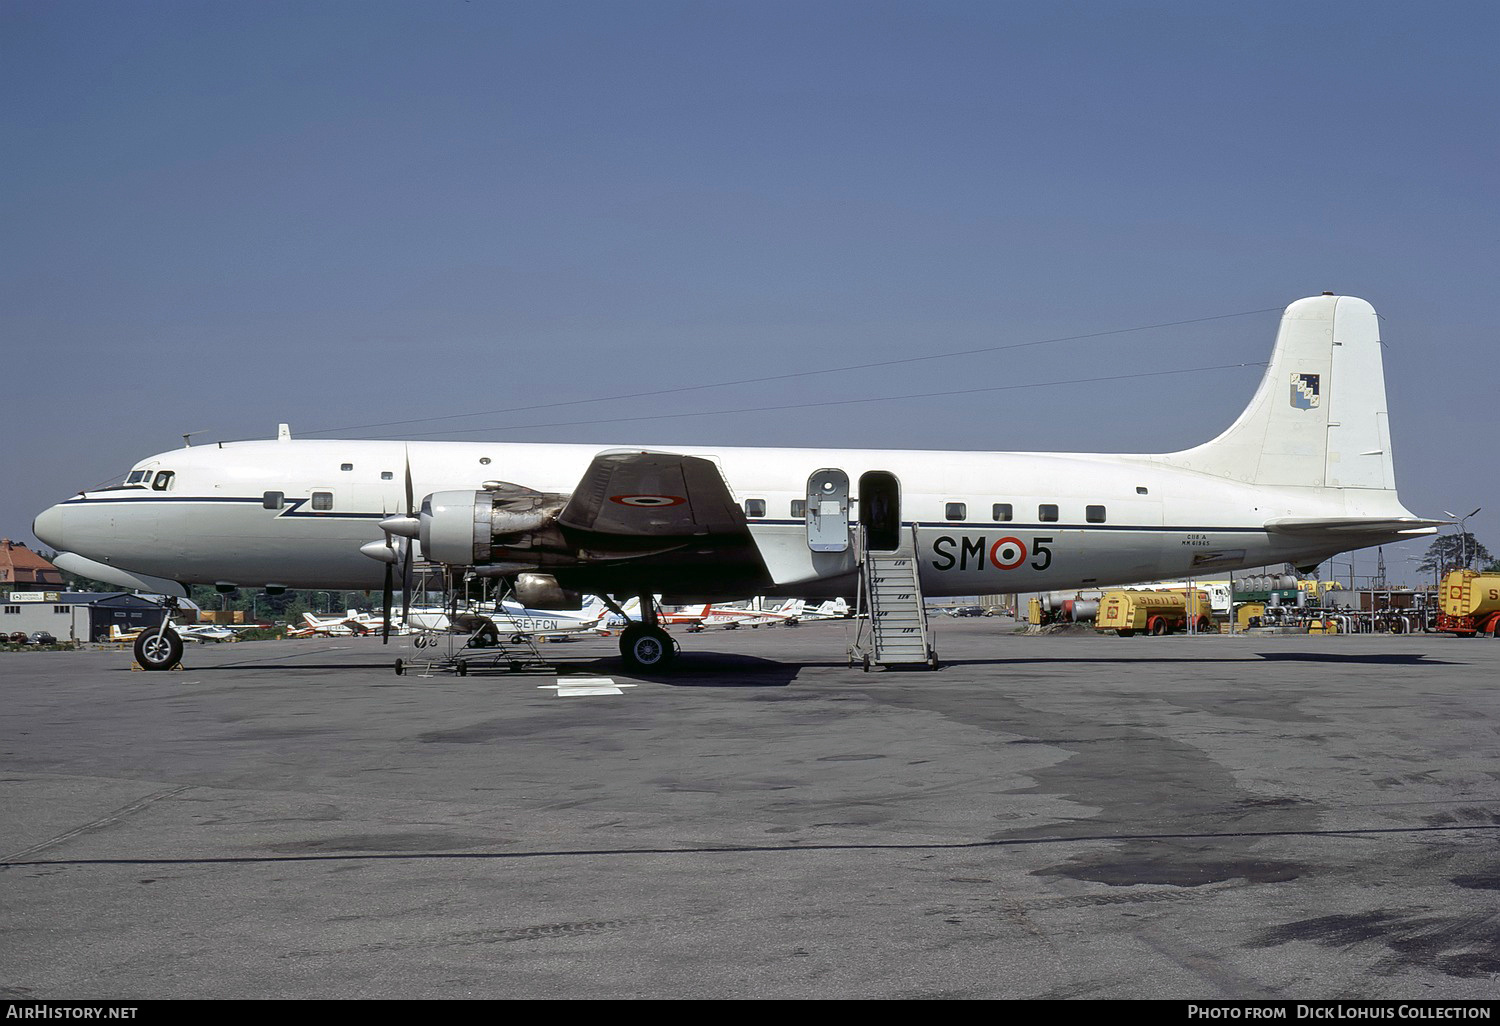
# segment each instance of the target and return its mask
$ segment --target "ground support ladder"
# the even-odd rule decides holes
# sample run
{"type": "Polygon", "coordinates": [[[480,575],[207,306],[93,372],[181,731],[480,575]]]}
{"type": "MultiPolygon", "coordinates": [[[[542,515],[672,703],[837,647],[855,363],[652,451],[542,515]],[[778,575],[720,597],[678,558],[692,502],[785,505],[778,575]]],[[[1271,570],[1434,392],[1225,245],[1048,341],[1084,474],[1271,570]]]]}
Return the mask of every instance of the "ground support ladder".
{"type": "Polygon", "coordinates": [[[445,584],[443,606],[449,610],[450,622],[460,622],[460,617],[470,618],[474,625],[468,634],[447,632],[420,632],[413,637],[412,646],[417,649],[427,649],[426,655],[396,659],[395,674],[430,677],[439,672],[449,672],[465,677],[472,673],[552,670],[552,661],[543,656],[531,634],[504,630],[503,595],[496,595],[494,614],[489,614],[471,605],[460,614],[454,588],[445,584]]]}
{"type": "Polygon", "coordinates": [[[936,670],[938,661],[921,589],[918,566],[915,524],[901,534],[900,546],[894,552],[869,551],[863,528],[859,532],[860,558],[858,576],[859,586],[856,635],[849,649],[849,665],[862,665],[867,672],[872,666],[923,665],[936,670]]]}

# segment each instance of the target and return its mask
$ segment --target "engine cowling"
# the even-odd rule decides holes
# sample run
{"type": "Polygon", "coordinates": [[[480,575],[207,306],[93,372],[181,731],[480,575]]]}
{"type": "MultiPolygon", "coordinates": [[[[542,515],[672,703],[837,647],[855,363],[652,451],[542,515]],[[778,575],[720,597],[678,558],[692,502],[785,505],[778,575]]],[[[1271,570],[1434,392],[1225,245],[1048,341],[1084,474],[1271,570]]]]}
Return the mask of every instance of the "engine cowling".
{"type": "Polygon", "coordinates": [[[424,555],[430,560],[454,566],[493,567],[513,564],[516,571],[537,567],[543,550],[556,547],[561,538],[555,522],[568,497],[497,482],[493,487],[478,491],[443,491],[430,494],[422,501],[419,534],[424,555]]]}
{"type": "Polygon", "coordinates": [[[522,606],[533,609],[564,610],[578,610],[583,608],[582,593],[561,587],[551,574],[520,573],[515,580],[514,591],[516,599],[522,606]]]}

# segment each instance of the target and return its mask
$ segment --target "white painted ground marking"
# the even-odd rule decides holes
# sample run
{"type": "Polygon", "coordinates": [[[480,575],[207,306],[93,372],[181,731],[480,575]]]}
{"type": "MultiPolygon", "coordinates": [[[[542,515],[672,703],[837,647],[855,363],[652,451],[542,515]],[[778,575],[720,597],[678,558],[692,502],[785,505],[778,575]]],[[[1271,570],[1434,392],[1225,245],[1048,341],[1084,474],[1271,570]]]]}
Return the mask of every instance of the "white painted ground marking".
{"type": "Polygon", "coordinates": [[[621,688],[638,686],[634,684],[617,684],[612,678],[602,677],[573,677],[575,678],[560,679],[555,684],[539,686],[539,689],[554,689],[559,697],[586,697],[608,695],[623,695],[621,688]]]}

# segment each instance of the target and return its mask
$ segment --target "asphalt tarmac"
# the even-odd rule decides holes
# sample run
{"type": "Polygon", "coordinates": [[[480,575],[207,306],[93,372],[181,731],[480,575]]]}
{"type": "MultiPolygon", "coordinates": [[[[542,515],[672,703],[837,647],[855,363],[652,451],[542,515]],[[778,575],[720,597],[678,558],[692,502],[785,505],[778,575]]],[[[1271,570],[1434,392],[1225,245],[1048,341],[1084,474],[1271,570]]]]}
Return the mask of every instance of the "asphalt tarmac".
{"type": "Polygon", "coordinates": [[[841,998],[1494,999],[1500,996],[1500,641],[1433,636],[1211,637],[1016,636],[1000,621],[940,619],[938,673],[848,669],[845,623],[683,635],[679,673],[655,679],[625,675],[611,639],[543,645],[562,672],[394,674],[393,659],[427,654],[366,638],[190,646],[185,672],[131,673],[128,652],[0,654],[0,996],[7,998],[841,998]],[[611,678],[619,693],[596,682],[577,696],[558,690],[580,676],[611,678]]]}

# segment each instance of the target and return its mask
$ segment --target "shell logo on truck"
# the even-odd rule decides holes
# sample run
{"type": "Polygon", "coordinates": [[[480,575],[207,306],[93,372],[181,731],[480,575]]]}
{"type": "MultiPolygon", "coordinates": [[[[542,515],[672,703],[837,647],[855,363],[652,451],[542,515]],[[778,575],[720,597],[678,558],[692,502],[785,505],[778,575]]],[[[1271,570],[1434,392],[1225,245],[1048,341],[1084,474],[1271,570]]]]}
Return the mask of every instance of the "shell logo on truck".
{"type": "Polygon", "coordinates": [[[1160,636],[1188,629],[1190,615],[1193,629],[1199,631],[1216,631],[1210,599],[1206,592],[1194,588],[1190,599],[1186,588],[1161,591],[1118,590],[1106,592],[1100,600],[1100,612],[1095,622],[1096,629],[1101,631],[1112,630],[1124,638],[1140,633],[1160,636]]]}
{"type": "Polygon", "coordinates": [[[1495,636],[1500,627],[1500,574],[1484,574],[1465,569],[1449,572],[1443,580],[1437,630],[1471,638],[1480,632],[1495,636]]]}

